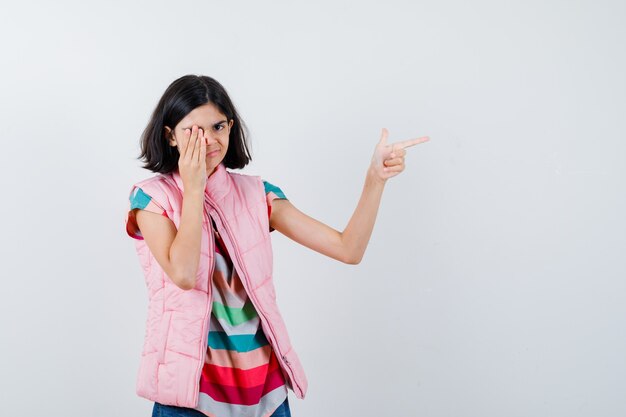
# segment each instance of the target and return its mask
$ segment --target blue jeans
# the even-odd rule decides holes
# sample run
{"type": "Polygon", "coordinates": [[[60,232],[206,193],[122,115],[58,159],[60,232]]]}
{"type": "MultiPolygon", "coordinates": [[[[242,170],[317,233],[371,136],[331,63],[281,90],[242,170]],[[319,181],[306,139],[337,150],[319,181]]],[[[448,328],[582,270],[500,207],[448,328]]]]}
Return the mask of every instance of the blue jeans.
{"type": "MultiPolygon", "coordinates": [[[[161,404],[155,401],[153,409],[152,417],[206,417],[206,415],[195,409],[161,404]]],[[[280,405],[270,417],[291,417],[288,401],[287,397],[284,402],[280,405]]]]}

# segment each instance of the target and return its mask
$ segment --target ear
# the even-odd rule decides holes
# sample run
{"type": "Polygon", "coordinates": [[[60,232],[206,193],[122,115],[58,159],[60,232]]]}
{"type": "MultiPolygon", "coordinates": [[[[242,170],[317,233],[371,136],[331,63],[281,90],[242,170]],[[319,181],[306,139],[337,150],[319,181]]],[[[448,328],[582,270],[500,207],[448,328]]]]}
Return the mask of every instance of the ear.
{"type": "Polygon", "coordinates": [[[177,146],[175,138],[174,138],[172,129],[167,126],[164,126],[165,134],[165,136],[171,146],[177,146]]]}
{"type": "Polygon", "coordinates": [[[234,123],[234,119],[231,119],[229,122],[229,129],[232,128],[232,127],[234,123]]]}

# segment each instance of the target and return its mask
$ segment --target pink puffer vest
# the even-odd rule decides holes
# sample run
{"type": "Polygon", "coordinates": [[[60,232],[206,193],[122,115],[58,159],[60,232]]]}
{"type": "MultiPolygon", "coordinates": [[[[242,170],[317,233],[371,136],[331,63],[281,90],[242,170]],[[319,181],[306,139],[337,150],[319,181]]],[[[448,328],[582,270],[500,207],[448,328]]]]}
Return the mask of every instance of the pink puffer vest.
{"type": "MultiPolygon", "coordinates": [[[[218,231],[222,237],[236,269],[261,319],[262,328],[278,359],[289,388],[301,399],[305,397],[308,383],[301,363],[291,343],[277,304],[272,275],[273,264],[267,205],[263,183],[260,177],[229,172],[222,163],[207,179],[200,261],[195,288],[187,291],[180,289],[164,272],[150,251],[144,240],[135,240],[136,248],[145,276],[149,299],[145,338],[136,384],[136,391],[139,396],[164,404],[185,407],[196,407],[199,395],[199,382],[207,348],[208,326],[212,306],[211,281],[214,265],[215,243],[208,216],[214,219],[218,231]]],[[[160,174],[137,183],[132,188],[139,187],[164,208],[168,217],[179,228],[183,198],[183,183],[178,171],[170,174],[160,174]]]]}

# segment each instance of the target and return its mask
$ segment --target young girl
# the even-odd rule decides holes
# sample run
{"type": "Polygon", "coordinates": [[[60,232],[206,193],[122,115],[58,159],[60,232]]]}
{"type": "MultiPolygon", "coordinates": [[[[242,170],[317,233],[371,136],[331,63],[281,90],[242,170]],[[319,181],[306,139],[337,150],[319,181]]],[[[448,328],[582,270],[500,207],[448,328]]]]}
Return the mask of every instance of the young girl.
{"type": "Polygon", "coordinates": [[[138,395],[154,402],[153,416],[275,417],[290,416],[288,388],[299,398],[305,398],[307,380],[278,308],[272,278],[272,256],[270,232],[276,230],[298,243],[327,256],[348,264],[359,264],[369,241],[386,181],[404,170],[405,148],[427,141],[428,137],[387,144],[387,130],[383,129],[369,166],[360,200],[346,228],[340,232],[299,211],[279,187],[257,177],[226,170],[244,168],[251,160],[243,123],[223,86],[211,77],[188,75],[175,80],[163,94],[142,136],[140,157],[145,162],[144,167],[157,175],[134,184],[130,192],[130,208],[126,221],[127,234],[135,239],[136,248],[145,277],[149,298],[144,344],[136,385],[138,395]]]}

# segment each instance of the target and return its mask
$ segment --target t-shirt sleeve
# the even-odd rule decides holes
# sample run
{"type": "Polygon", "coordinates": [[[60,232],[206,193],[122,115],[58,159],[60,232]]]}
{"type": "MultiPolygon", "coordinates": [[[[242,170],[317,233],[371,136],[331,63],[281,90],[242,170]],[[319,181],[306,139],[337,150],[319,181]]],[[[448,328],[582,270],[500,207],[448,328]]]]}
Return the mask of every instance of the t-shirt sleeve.
{"type": "Polygon", "coordinates": [[[134,187],[131,192],[129,198],[129,210],[126,222],[126,230],[128,235],[134,239],[143,240],[143,237],[137,224],[135,216],[136,209],[145,210],[168,217],[163,207],[154,200],[151,196],[146,193],[139,187],[134,187]]]}
{"type": "MultiPolygon", "coordinates": [[[[271,214],[272,204],[271,204],[274,199],[288,199],[280,188],[272,184],[267,181],[263,181],[263,183],[265,188],[266,198],[268,209],[268,219],[271,214]]],[[[270,225],[270,232],[275,230],[270,225]]]]}

